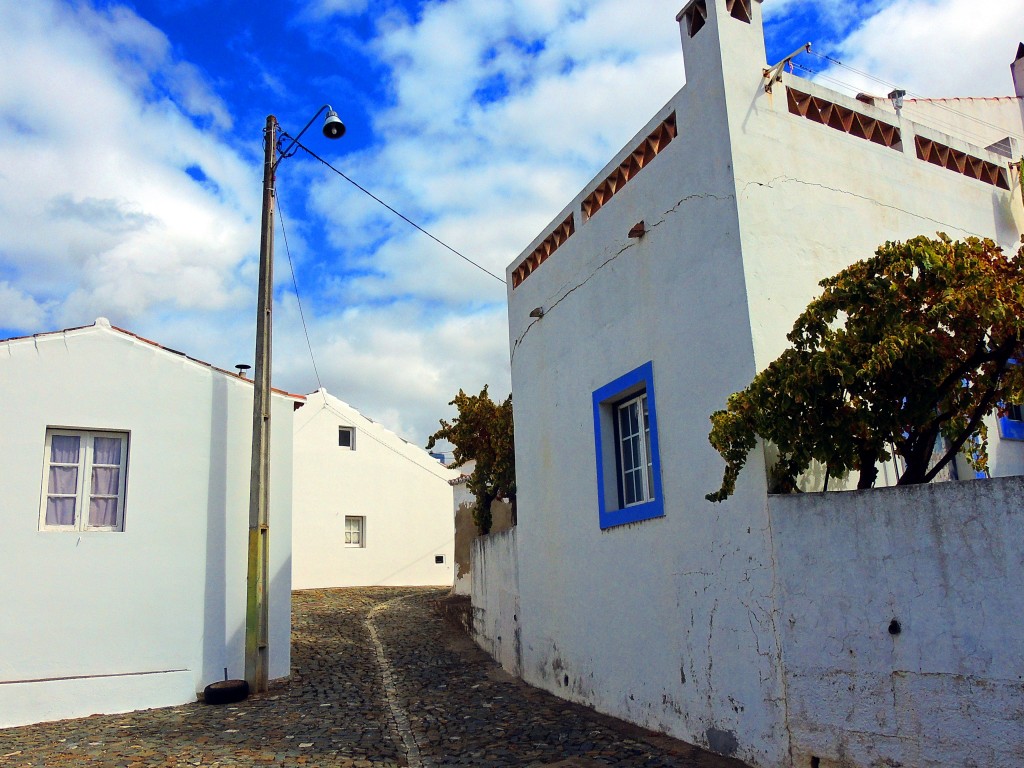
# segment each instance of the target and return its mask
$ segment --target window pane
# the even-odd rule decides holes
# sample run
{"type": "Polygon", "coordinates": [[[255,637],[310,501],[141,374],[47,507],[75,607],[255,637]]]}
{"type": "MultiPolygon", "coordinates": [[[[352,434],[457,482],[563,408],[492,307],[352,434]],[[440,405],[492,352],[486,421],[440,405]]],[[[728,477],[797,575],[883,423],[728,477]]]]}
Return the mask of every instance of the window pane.
{"type": "Polygon", "coordinates": [[[117,498],[100,498],[94,497],[90,499],[89,520],[89,526],[104,526],[111,527],[116,525],[117,519],[117,498]]]}
{"type": "Polygon", "coordinates": [[[79,460],[80,437],[72,435],[52,435],[51,442],[51,454],[50,458],[51,462],[77,464],[79,460]]]}
{"type": "Polygon", "coordinates": [[[646,500],[653,498],[653,490],[654,486],[653,477],[653,468],[651,447],[650,426],[647,398],[645,394],[641,399],[643,412],[644,438],[644,462],[646,465],[646,471],[647,489],[644,495],[646,500]]]}
{"type": "Polygon", "coordinates": [[[119,468],[115,466],[113,467],[93,467],[92,476],[91,495],[117,495],[119,482],[119,468]]]}
{"type": "Polygon", "coordinates": [[[636,502],[635,494],[635,490],[631,475],[628,474],[623,477],[623,502],[624,506],[628,506],[636,502]]]}
{"type": "Polygon", "coordinates": [[[76,497],[48,497],[46,509],[46,525],[74,525],[75,521],[75,513],[76,497]]]}
{"type": "Polygon", "coordinates": [[[120,438],[100,437],[98,436],[94,438],[93,447],[93,463],[105,465],[119,465],[121,460],[121,446],[122,442],[120,438]]]}
{"type": "Polygon", "coordinates": [[[77,494],[78,467],[74,466],[51,466],[49,469],[49,475],[47,492],[51,494],[77,494]]]}

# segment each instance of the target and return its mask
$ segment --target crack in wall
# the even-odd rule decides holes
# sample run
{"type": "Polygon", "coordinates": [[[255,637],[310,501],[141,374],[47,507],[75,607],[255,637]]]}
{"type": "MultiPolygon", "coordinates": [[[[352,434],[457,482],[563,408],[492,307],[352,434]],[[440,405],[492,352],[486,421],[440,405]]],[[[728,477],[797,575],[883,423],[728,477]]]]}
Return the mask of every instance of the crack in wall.
{"type": "MultiPolygon", "coordinates": [[[[549,313],[570,295],[588,282],[599,272],[616,259],[623,253],[634,246],[636,242],[628,242],[591,271],[583,280],[570,288],[549,306],[543,308],[545,316],[549,313]]],[[[683,204],[695,200],[705,200],[710,199],[722,202],[736,199],[734,195],[719,196],[713,193],[700,193],[685,196],[679,200],[670,208],[664,212],[659,220],[649,225],[648,232],[663,224],[671,214],[676,213],[683,204]]],[[[531,329],[542,318],[536,318],[527,326],[519,337],[513,343],[510,359],[513,361],[517,350],[531,329]]],[[[564,288],[565,284],[560,289],[564,288]]]]}
{"type": "Polygon", "coordinates": [[[740,195],[745,195],[749,187],[756,186],[774,190],[776,183],[789,183],[818,188],[857,199],[885,209],[896,211],[940,226],[950,230],[981,238],[989,236],[971,231],[950,223],[913,211],[908,210],[895,205],[882,202],[872,197],[847,190],[780,174],[767,182],[752,180],[744,183],[740,195]]]}

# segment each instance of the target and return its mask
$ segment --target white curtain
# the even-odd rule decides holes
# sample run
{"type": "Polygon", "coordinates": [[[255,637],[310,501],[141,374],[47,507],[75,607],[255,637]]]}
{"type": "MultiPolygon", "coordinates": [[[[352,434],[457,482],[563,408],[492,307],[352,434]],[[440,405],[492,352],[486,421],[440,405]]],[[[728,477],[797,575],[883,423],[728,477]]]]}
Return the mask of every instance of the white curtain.
{"type": "Polygon", "coordinates": [[[51,452],[50,461],[54,463],[69,464],[77,464],[79,461],[80,437],[75,435],[51,435],[51,452]]]}
{"type": "MultiPolygon", "coordinates": [[[[46,521],[47,525],[75,525],[76,499],[78,484],[78,466],[49,466],[48,494],[58,494],[47,498],[46,521]]],[[[80,437],[71,435],[52,435],[50,462],[58,464],[78,464],[80,456],[80,437]]]]}
{"type": "Polygon", "coordinates": [[[120,438],[96,437],[93,442],[93,465],[112,465],[116,466],[120,465],[121,447],[122,442],[120,438]]]}
{"type": "Polygon", "coordinates": [[[119,466],[121,459],[121,439],[95,436],[93,440],[93,466],[91,480],[89,515],[89,526],[115,526],[117,521],[118,492],[119,488],[119,466]]]}
{"type": "Polygon", "coordinates": [[[89,520],[90,526],[114,526],[117,521],[117,498],[103,498],[93,497],[90,499],[89,520]]]}

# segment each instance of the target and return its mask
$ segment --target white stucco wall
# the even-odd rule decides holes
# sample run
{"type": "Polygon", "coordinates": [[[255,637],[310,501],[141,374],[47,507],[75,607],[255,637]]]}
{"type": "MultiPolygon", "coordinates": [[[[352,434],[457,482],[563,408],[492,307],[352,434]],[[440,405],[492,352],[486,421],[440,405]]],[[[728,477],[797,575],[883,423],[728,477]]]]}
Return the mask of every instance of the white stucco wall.
{"type": "Polygon", "coordinates": [[[293,581],[295,589],[379,585],[452,585],[454,576],[454,541],[453,490],[448,481],[458,476],[420,448],[410,444],[321,389],[307,396],[307,404],[296,413],[294,431],[294,546],[293,581]],[[345,516],[365,517],[365,547],[350,547],[345,545],[345,516]],[[338,438],[340,426],[355,428],[355,449],[340,447],[338,438]]]}
{"type": "MultiPolygon", "coordinates": [[[[757,366],[763,369],[789,345],[785,335],[809,301],[821,292],[818,282],[860,259],[870,257],[883,242],[943,232],[956,239],[970,235],[992,238],[1011,254],[1017,249],[1024,221],[1018,180],[1008,173],[1011,189],[1005,190],[917,159],[914,138],[919,133],[1005,167],[1006,159],[935,128],[914,123],[887,107],[873,107],[788,74],[767,94],[757,87],[756,73],[737,85],[730,112],[746,278],[759,288],[748,295],[757,366]],[[789,112],[785,93],[787,85],[900,128],[903,148],[899,150],[872,143],[789,112]]],[[[1017,135],[1024,133],[1018,113],[1017,135]]]]}
{"type": "MultiPolygon", "coordinates": [[[[782,83],[768,96],[763,89],[764,50],[759,3],[754,1],[751,25],[728,16],[721,0],[708,0],[708,19],[696,37],[682,32],[687,84],[509,266],[509,322],[517,442],[519,619],[522,675],[529,682],[597,709],[762,766],[785,765],[789,751],[764,466],[758,452],[749,460],[730,501],[712,506],[703,497],[720,483],[723,461],[707,442],[710,415],[783,350],[791,323],[819,290],[817,281],[868,255],[885,239],[946,230],[953,236],[978,232],[1012,245],[1020,229],[1020,190],[1007,192],[789,114],[782,83]],[[665,516],[603,531],[599,528],[591,392],[649,361],[653,364],[665,516]],[[678,137],[587,220],[580,205],[673,110],[678,126],[678,137]],[[514,270],[570,214],[576,231],[514,288],[514,270]],[[647,233],[637,238],[627,234],[642,219],[647,233]]],[[[904,139],[913,147],[912,125],[904,139]]]]}
{"type": "Polygon", "coordinates": [[[472,576],[470,581],[474,640],[493,657],[511,674],[518,676],[522,674],[522,654],[519,615],[520,604],[517,541],[517,528],[474,538],[471,545],[472,576]]]}
{"type": "Polygon", "coordinates": [[[1023,478],[831,494],[776,495],[769,499],[778,576],[789,719],[795,765],[807,765],[816,756],[823,768],[905,765],[920,768],[975,765],[1007,768],[1024,764],[1024,730],[1019,726],[1024,700],[1024,640],[1020,632],[1024,606],[1021,578],[1024,556],[1023,478]],[[893,619],[901,625],[895,636],[888,630],[893,619]]]}
{"type": "MultiPolygon", "coordinates": [[[[781,682],[771,597],[772,585],[763,471],[746,472],[732,501],[715,507],[703,500],[721,475],[721,461],[707,443],[708,414],[722,406],[726,394],[743,387],[755,373],[731,162],[717,19],[711,18],[698,37],[684,41],[687,85],[553,221],[576,216],[576,233],[508,295],[516,430],[519,519],[518,532],[522,671],[527,681],[605,712],[762,765],[778,765],[786,754],[781,682]],[[664,517],[602,531],[599,526],[591,392],[649,361],[653,362],[661,451],[664,517]],[[580,213],[580,202],[674,109],[679,136],[587,221],[580,213]],[[629,229],[642,219],[647,225],[643,238],[629,238],[629,229]],[[540,320],[528,316],[536,306],[545,310],[540,320]]],[[[749,42],[745,24],[730,45],[742,50],[749,42]]],[[[726,16],[721,25],[743,24],[726,16]]],[[[523,254],[531,253],[546,231],[523,254]]]]}
{"type": "MultiPolygon", "coordinates": [[[[98,323],[92,327],[0,343],[0,394],[7,406],[0,410],[0,463],[4,465],[5,489],[0,505],[0,562],[4,562],[4,586],[0,596],[0,726],[195,701],[196,692],[224,675],[243,677],[245,595],[252,404],[252,384],[98,323]],[[124,530],[120,532],[39,531],[45,436],[48,427],[118,430],[130,433],[124,530]]],[[[270,676],[275,678],[289,675],[290,602],[291,398],[273,397],[270,575],[270,676]]]]}

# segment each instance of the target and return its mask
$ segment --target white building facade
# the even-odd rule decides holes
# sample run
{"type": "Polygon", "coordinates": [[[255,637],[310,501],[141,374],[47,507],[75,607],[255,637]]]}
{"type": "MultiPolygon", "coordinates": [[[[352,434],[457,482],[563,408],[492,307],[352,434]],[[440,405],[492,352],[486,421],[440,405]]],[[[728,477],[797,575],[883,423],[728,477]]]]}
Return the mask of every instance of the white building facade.
{"type": "MultiPolygon", "coordinates": [[[[719,486],[724,463],[708,443],[709,417],[783,351],[792,322],[819,291],[818,281],[873,253],[882,242],[944,231],[952,237],[985,236],[1015,250],[1024,224],[1020,185],[1006,157],[1021,156],[1020,86],[1010,108],[962,102],[989,126],[981,144],[925,121],[928,105],[907,105],[900,115],[885,98],[868,104],[785,73],[766,90],[764,41],[758,0],[692,0],[679,15],[687,84],[508,268],[510,338],[517,446],[518,526],[511,541],[502,535],[502,561],[515,558],[514,573],[479,578],[484,583],[518,584],[517,599],[503,594],[501,611],[517,624],[487,630],[515,640],[512,667],[529,682],[608,713],[762,766],[787,765],[800,750],[788,720],[784,649],[765,466],[759,449],[746,465],[732,499],[713,506],[703,496],[719,486]],[[987,148],[1004,141],[1006,154],[987,148]]],[[[994,474],[1019,474],[1024,468],[1024,442],[1000,437],[1003,424],[991,431],[994,474]]],[[[839,747],[818,751],[814,765],[827,766],[839,747]]],[[[477,575],[474,561],[474,610],[479,614],[477,575]]]]}
{"type": "MultiPolygon", "coordinates": [[[[243,675],[250,459],[253,383],[113,327],[102,317],[92,326],[0,342],[0,456],[5,480],[0,512],[0,560],[5,566],[0,598],[0,727],[191,702],[209,682],[243,675]]],[[[269,677],[288,677],[290,661],[290,598],[292,414],[303,398],[276,393],[272,396],[269,604],[269,677]]]]}
{"type": "Polygon", "coordinates": [[[307,396],[307,405],[296,413],[294,426],[293,583],[296,589],[355,586],[452,585],[454,576],[453,488],[448,482],[460,476],[429,455],[322,389],[307,396]]]}

